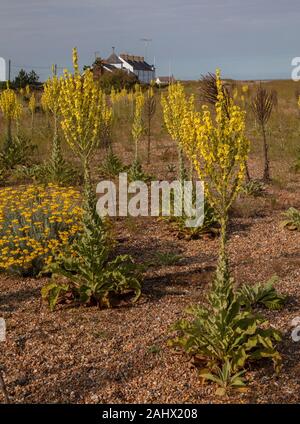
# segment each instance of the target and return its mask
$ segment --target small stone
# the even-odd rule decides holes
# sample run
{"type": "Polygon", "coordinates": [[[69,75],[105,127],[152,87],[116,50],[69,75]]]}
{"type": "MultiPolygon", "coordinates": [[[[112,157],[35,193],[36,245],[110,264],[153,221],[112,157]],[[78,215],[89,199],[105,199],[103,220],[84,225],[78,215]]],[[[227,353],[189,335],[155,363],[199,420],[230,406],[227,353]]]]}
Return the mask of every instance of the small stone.
{"type": "Polygon", "coordinates": [[[95,403],[98,403],[99,402],[99,398],[98,395],[95,394],[91,396],[91,401],[95,403]]]}

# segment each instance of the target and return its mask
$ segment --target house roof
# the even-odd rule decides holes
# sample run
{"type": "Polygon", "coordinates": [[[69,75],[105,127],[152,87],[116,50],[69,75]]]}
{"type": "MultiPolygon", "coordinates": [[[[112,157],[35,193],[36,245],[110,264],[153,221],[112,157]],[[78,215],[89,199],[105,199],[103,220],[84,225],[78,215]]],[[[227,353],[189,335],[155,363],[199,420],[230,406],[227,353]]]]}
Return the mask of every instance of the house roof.
{"type": "Polygon", "coordinates": [[[152,71],[153,69],[153,67],[146,62],[145,61],[141,62],[137,61],[133,61],[127,60],[127,61],[133,68],[137,70],[152,71]]]}
{"type": "Polygon", "coordinates": [[[122,64],[122,62],[117,55],[113,52],[105,61],[105,63],[112,64],[122,64]]]}
{"type": "Polygon", "coordinates": [[[120,57],[121,58],[134,68],[135,70],[148,71],[153,71],[153,67],[145,61],[143,56],[138,56],[123,54],[121,54],[120,57]]]}

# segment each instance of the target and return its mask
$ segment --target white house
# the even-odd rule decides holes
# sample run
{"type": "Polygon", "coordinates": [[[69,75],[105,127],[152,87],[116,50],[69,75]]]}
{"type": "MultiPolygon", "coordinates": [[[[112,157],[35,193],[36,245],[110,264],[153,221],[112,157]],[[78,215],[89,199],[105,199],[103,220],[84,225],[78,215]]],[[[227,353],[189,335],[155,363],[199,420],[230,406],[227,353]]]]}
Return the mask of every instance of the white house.
{"type": "Polygon", "coordinates": [[[149,65],[145,60],[143,56],[137,56],[125,54],[121,54],[119,57],[123,64],[123,67],[133,73],[138,77],[139,81],[146,84],[150,84],[152,80],[155,80],[155,68],[153,65],[149,65]]]}
{"type": "Polygon", "coordinates": [[[138,79],[141,83],[150,84],[155,78],[155,69],[154,65],[149,65],[145,60],[143,56],[138,56],[125,54],[121,54],[119,57],[115,52],[115,50],[113,47],[113,52],[107,59],[103,61],[102,65],[107,72],[112,72],[115,68],[124,70],[128,72],[136,75],[138,79]]]}
{"type": "Polygon", "coordinates": [[[163,86],[175,83],[175,79],[173,75],[169,76],[161,76],[157,77],[155,81],[157,85],[162,86],[163,86]]]}

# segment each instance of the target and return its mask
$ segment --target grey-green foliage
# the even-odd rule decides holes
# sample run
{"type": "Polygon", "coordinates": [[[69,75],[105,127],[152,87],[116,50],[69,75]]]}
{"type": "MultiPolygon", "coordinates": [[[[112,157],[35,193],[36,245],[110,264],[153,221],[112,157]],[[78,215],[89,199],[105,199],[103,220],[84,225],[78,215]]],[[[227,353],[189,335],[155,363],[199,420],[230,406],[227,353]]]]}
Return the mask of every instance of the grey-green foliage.
{"type": "Polygon", "coordinates": [[[81,179],[80,172],[65,161],[63,160],[59,167],[55,166],[55,168],[52,163],[35,164],[30,166],[22,165],[17,166],[13,173],[16,178],[24,178],[36,182],[46,184],[50,184],[48,183],[67,185],[73,184],[77,182],[81,179]]]}
{"type": "Polygon", "coordinates": [[[115,154],[111,148],[109,148],[108,151],[107,156],[103,164],[99,167],[100,174],[106,177],[111,177],[118,176],[124,169],[125,168],[120,158],[115,154]]]}
{"type": "Polygon", "coordinates": [[[299,231],[300,229],[300,211],[295,208],[291,207],[282,215],[285,217],[284,221],[282,221],[282,225],[290,230],[295,230],[299,231]]]}
{"type": "Polygon", "coordinates": [[[70,164],[65,160],[62,153],[61,142],[60,138],[58,134],[57,128],[55,127],[51,153],[50,160],[44,164],[40,165],[37,174],[37,179],[44,183],[48,183],[68,185],[73,183],[79,179],[79,172],[70,164]]]}
{"type": "Polygon", "coordinates": [[[53,264],[48,267],[47,271],[52,273],[52,281],[42,289],[42,297],[48,301],[51,310],[53,310],[58,302],[68,299],[76,303],[89,304],[87,305],[95,304],[101,307],[107,307],[111,306],[111,295],[121,294],[128,291],[133,291],[135,294],[133,301],[137,300],[141,293],[140,277],[138,269],[133,260],[129,255],[112,256],[111,246],[108,234],[109,234],[106,224],[95,212],[89,213],[87,210],[84,217],[84,227],[82,232],[69,250],[64,255],[57,257],[53,264]],[[62,283],[62,277],[65,277],[62,283]]]}
{"type": "Polygon", "coordinates": [[[147,175],[143,170],[141,163],[140,163],[138,159],[137,161],[136,158],[128,169],[128,178],[129,182],[140,181],[149,182],[147,181],[151,180],[151,176],[147,175]]]}
{"type": "Polygon", "coordinates": [[[5,143],[0,152],[0,164],[2,168],[8,169],[12,169],[18,165],[22,165],[30,163],[33,154],[36,148],[36,146],[32,144],[29,139],[22,135],[19,135],[12,138],[10,143],[5,143]]]}
{"type": "Polygon", "coordinates": [[[0,186],[2,186],[5,182],[7,176],[7,172],[0,164],[0,186]]]}
{"type": "Polygon", "coordinates": [[[294,163],[292,167],[292,170],[296,173],[298,173],[300,170],[300,150],[298,149],[296,160],[295,159],[294,163]]]}
{"type": "Polygon", "coordinates": [[[263,284],[260,283],[254,286],[244,285],[237,291],[237,296],[239,296],[242,305],[247,305],[248,307],[252,307],[262,305],[269,309],[274,310],[279,310],[283,308],[286,298],[285,296],[278,293],[274,287],[274,283],[277,281],[278,277],[272,277],[267,283],[263,284]]]}
{"type": "Polygon", "coordinates": [[[232,371],[231,365],[228,360],[224,362],[221,368],[217,366],[214,371],[210,372],[209,370],[201,370],[200,373],[201,379],[211,381],[218,385],[218,389],[216,390],[216,394],[220,396],[226,395],[228,391],[232,390],[241,391],[245,390],[246,385],[243,376],[245,374],[245,370],[234,373],[232,371]]]}
{"type": "Polygon", "coordinates": [[[194,227],[186,227],[186,219],[192,219],[184,213],[180,217],[175,216],[171,216],[169,219],[175,226],[181,234],[186,235],[190,239],[197,239],[203,236],[208,234],[215,235],[219,233],[219,225],[217,217],[213,208],[205,201],[204,208],[204,219],[202,225],[194,227]]]}
{"type": "Polygon", "coordinates": [[[220,262],[210,291],[207,298],[207,305],[203,306],[198,305],[188,309],[191,319],[183,319],[177,322],[172,328],[178,332],[177,336],[171,341],[171,345],[181,347],[188,353],[203,358],[204,365],[212,372],[228,363],[233,374],[246,369],[248,362],[268,358],[272,359],[276,371],[280,370],[281,357],[276,348],[276,343],[281,340],[280,332],[269,326],[264,318],[253,311],[250,306],[241,301],[240,294],[234,291],[233,282],[228,273],[226,264],[220,262]]]}
{"type": "Polygon", "coordinates": [[[155,261],[153,261],[153,265],[157,265],[170,266],[174,265],[179,264],[182,260],[183,259],[181,255],[171,252],[157,252],[155,255],[155,261]]]}
{"type": "Polygon", "coordinates": [[[247,195],[257,197],[262,196],[265,190],[265,185],[263,182],[256,180],[251,180],[244,184],[244,185],[242,188],[242,192],[247,195]]]}

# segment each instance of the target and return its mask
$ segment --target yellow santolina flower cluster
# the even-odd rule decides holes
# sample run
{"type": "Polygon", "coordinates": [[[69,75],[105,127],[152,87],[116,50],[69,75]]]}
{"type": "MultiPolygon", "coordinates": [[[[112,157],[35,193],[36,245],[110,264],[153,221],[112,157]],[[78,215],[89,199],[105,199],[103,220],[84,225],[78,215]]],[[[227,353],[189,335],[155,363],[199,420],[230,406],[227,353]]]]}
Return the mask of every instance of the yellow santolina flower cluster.
{"type": "Polygon", "coordinates": [[[21,186],[17,188],[8,187],[0,190],[0,269],[14,271],[23,274],[29,273],[36,274],[42,269],[44,265],[51,262],[54,255],[60,252],[78,233],[81,229],[81,221],[82,211],[80,205],[80,194],[75,188],[64,188],[50,184],[46,186],[21,186]]]}

